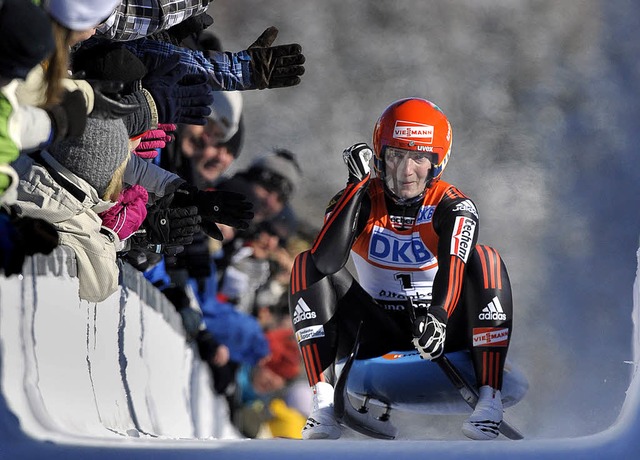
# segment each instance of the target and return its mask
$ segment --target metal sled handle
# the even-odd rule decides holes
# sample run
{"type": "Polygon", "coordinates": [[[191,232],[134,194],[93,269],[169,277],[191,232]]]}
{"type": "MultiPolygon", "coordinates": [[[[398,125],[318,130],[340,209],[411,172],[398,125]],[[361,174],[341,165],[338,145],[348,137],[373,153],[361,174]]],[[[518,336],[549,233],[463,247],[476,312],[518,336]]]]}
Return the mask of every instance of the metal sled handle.
{"type": "Polygon", "coordinates": [[[361,320],[356,335],[354,345],[342,369],[334,390],[334,412],[337,419],[342,420],[345,414],[346,384],[348,375],[358,353],[360,345],[360,335],[363,323],[361,320]]]}

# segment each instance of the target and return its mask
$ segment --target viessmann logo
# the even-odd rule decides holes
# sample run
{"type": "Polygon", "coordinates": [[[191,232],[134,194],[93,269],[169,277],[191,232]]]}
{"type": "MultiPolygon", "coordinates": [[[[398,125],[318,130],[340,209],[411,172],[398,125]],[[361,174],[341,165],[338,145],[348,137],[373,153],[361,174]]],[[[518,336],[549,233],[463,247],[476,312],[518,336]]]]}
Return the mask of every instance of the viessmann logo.
{"type": "Polygon", "coordinates": [[[434,131],[434,127],[430,125],[426,125],[402,120],[397,120],[393,132],[393,138],[397,139],[412,140],[418,142],[429,144],[433,143],[434,131]]]}
{"type": "Polygon", "coordinates": [[[508,344],[509,332],[509,328],[473,328],[473,347],[484,347],[488,346],[497,347],[506,347],[508,344]]]}

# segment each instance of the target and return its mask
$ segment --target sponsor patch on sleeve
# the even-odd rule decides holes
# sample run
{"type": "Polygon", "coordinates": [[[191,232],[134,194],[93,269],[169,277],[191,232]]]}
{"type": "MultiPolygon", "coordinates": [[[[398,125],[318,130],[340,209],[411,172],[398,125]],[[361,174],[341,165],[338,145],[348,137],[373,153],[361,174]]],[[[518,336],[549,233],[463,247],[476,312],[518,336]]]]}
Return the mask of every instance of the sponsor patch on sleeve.
{"type": "Polygon", "coordinates": [[[489,346],[494,347],[506,347],[508,344],[509,332],[509,328],[473,328],[473,347],[485,347],[489,346]]]}
{"type": "Polygon", "coordinates": [[[459,257],[465,263],[467,262],[472,246],[473,239],[476,229],[476,222],[468,217],[458,216],[455,221],[454,230],[451,241],[451,245],[450,254],[459,257]]]}
{"type": "Polygon", "coordinates": [[[318,325],[316,326],[312,326],[304,328],[296,332],[296,338],[299,343],[308,340],[316,338],[325,337],[324,329],[322,325],[318,325]]]}
{"type": "Polygon", "coordinates": [[[461,211],[465,211],[470,213],[476,217],[477,218],[478,218],[478,214],[477,210],[475,206],[472,201],[467,199],[459,203],[453,208],[453,212],[461,211]]]}

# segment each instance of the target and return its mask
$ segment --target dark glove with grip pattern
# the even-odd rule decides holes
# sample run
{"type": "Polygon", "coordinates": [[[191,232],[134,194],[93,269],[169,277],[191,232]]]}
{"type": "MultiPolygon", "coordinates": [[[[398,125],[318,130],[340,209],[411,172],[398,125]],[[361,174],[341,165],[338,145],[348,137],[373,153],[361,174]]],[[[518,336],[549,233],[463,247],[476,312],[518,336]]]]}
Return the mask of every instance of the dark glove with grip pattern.
{"type": "Polygon", "coordinates": [[[201,226],[203,231],[216,240],[222,240],[223,236],[216,223],[227,225],[243,230],[249,228],[249,221],[253,218],[252,203],[247,200],[245,195],[235,192],[211,190],[200,190],[194,186],[186,183],[177,188],[170,206],[196,206],[199,214],[202,218],[201,226]]]}
{"type": "Polygon", "coordinates": [[[198,214],[198,209],[194,206],[188,207],[166,208],[155,207],[148,210],[147,217],[142,225],[146,231],[148,242],[154,244],[185,246],[193,241],[194,234],[200,231],[201,218],[198,214]]]}
{"type": "Polygon", "coordinates": [[[287,87],[299,84],[301,80],[300,76],[304,74],[305,70],[303,66],[305,59],[300,44],[291,44],[271,46],[278,34],[278,28],[271,26],[263,32],[260,37],[245,50],[251,60],[250,64],[253,84],[258,89],[287,87]]]}

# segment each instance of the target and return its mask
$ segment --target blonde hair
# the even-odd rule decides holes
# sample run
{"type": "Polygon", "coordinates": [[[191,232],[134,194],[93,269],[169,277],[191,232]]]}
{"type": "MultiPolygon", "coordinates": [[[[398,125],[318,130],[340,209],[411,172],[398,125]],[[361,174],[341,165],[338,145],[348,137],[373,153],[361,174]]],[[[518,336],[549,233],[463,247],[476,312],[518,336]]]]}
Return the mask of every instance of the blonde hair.
{"type": "Polygon", "coordinates": [[[123,161],[114,172],[113,176],[108,185],[102,197],[102,199],[109,201],[116,202],[118,199],[124,187],[124,176],[126,168],[130,158],[129,154],[123,161]]]}
{"type": "Polygon", "coordinates": [[[63,85],[62,80],[68,77],[69,63],[69,50],[73,33],[74,32],[52,19],[52,28],[55,46],[55,50],[47,61],[43,64],[45,71],[45,85],[46,85],[44,106],[47,107],[54,105],[60,102],[63,91],[63,85]]]}

